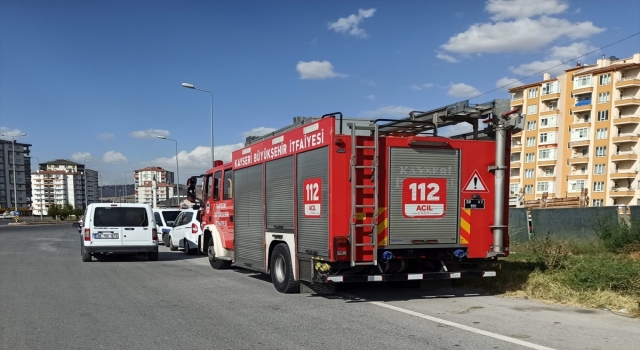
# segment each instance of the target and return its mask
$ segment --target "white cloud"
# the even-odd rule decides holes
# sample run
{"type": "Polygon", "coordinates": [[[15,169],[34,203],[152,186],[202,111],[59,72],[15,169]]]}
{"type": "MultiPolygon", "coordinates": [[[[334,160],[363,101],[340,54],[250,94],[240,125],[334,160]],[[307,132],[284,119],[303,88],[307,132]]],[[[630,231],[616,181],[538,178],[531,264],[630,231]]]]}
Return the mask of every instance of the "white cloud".
{"type": "MultiPolygon", "coordinates": [[[[17,137],[25,133],[23,133],[23,132],[18,129],[12,129],[5,127],[0,127],[0,134],[4,136],[0,136],[0,138],[6,139],[10,139],[12,137],[17,137]]],[[[18,142],[17,139],[16,142],[18,142]]]]}
{"type": "Polygon", "coordinates": [[[245,138],[249,136],[262,136],[275,131],[278,130],[274,128],[262,127],[257,127],[259,128],[254,128],[248,131],[242,133],[243,137],[245,138]]]}
{"type": "Polygon", "coordinates": [[[296,67],[301,79],[322,79],[338,77],[346,77],[347,75],[334,72],[334,68],[332,64],[328,61],[313,61],[307,62],[299,61],[296,67]]]}
{"type": "Polygon", "coordinates": [[[585,22],[573,23],[567,20],[543,16],[537,19],[519,18],[510,22],[502,22],[474,24],[466,31],[451,37],[447,43],[440,47],[451,52],[470,54],[475,53],[498,53],[516,51],[533,51],[541,48],[560,38],[581,39],[587,38],[604,31],[606,29],[597,27],[591,22],[585,22]]]}
{"type": "Polygon", "coordinates": [[[439,53],[435,56],[439,59],[441,59],[451,63],[455,63],[460,61],[454,57],[451,56],[443,53],[439,53]]]}
{"type": "MultiPolygon", "coordinates": [[[[212,167],[211,160],[211,146],[199,146],[190,151],[180,151],[178,154],[179,167],[181,179],[180,182],[184,184],[186,179],[190,176],[201,174],[212,167]]],[[[231,161],[231,155],[233,151],[244,147],[244,142],[218,146],[214,147],[215,160],[221,160],[225,163],[231,161]]],[[[169,158],[165,157],[156,158],[150,161],[143,162],[143,166],[159,166],[168,169],[175,169],[176,161],[175,156],[169,158]]]]}
{"type": "Polygon", "coordinates": [[[77,161],[82,161],[86,159],[91,158],[91,153],[87,152],[77,152],[73,154],[72,153],[71,159],[77,161]]]}
{"type": "Polygon", "coordinates": [[[515,74],[522,76],[528,76],[542,72],[547,72],[553,75],[559,75],[565,70],[571,68],[571,64],[562,63],[598,49],[587,43],[581,42],[577,42],[563,47],[555,46],[551,48],[549,54],[542,60],[538,60],[520,65],[515,67],[509,67],[509,70],[515,74]]]}
{"type": "Polygon", "coordinates": [[[450,88],[448,92],[448,95],[456,97],[469,98],[474,97],[481,94],[479,90],[472,86],[468,85],[464,83],[452,83],[450,88]]]}
{"type": "Polygon", "coordinates": [[[524,84],[517,79],[507,77],[503,77],[496,82],[496,88],[503,88],[503,87],[508,90],[509,89],[523,85],[524,84]]]}
{"type": "MultiPolygon", "coordinates": [[[[448,137],[466,133],[472,132],[473,128],[471,124],[462,122],[464,123],[462,123],[457,124],[438,128],[438,135],[448,137]]],[[[479,127],[482,128],[482,126],[479,127]]]]}
{"type": "Polygon", "coordinates": [[[541,15],[553,15],[563,13],[569,6],[565,2],[557,0],[538,0],[534,1],[528,0],[488,0],[484,10],[495,15],[491,17],[492,20],[497,21],[515,18],[526,18],[541,15]]]}
{"type": "Polygon", "coordinates": [[[98,139],[105,140],[111,139],[115,137],[115,135],[110,133],[100,133],[102,134],[98,135],[98,139]]]}
{"type": "Polygon", "coordinates": [[[415,110],[414,108],[402,106],[385,106],[379,108],[375,110],[368,111],[364,113],[367,117],[376,117],[391,116],[404,117],[408,117],[408,113],[415,110]]]}
{"type": "Polygon", "coordinates": [[[157,138],[157,136],[169,137],[170,133],[170,132],[166,130],[158,129],[148,129],[146,130],[136,131],[130,132],[130,136],[137,138],[157,138]]]}
{"type": "Polygon", "coordinates": [[[435,85],[430,83],[426,83],[418,85],[414,84],[409,87],[414,90],[422,90],[422,89],[434,87],[435,85]]]}
{"type": "Polygon", "coordinates": [[[372,17],[376,11],[375,7],[367,10],[361,9],[358,10],[358,14],[352,14],[348,17],[340,18],[336,21],[328,24],[328,28],[340,33],[347,33],[352,36],[364,38],[367,37],[365,30],[359,28],[360,23],[366,18],[372,17]]]}
{"type": "Polygon", "coordinates": [[[373,95],[371,94],[364,97],[372,101],[375,101],[376,97],[373,95]]]}
{"type": "Polygon", "coordinates": [[[103,155],[102,160],[106,163],[122,163],[127,162],[127,159],[122,153],[114,151],[108,151],[103,155]]]}

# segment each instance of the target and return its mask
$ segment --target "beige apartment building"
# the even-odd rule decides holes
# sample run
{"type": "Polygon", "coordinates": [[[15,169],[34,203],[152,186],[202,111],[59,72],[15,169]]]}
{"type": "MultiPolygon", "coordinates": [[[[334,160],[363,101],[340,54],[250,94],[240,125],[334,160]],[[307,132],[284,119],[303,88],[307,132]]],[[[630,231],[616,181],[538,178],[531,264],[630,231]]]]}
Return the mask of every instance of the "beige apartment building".
{"type": "Polygon", "coordinates": [[[160,167],[147,167],[143,169],[134,170],[135,194],[135,201],[138,203],[153,204],[153,180],[156,179],[157,201],[161,201],[169,199],[175,195],[175,190],[174,173],[166,170],[160,167]]]}
{"type": "Polygon", "coordinates": [[[512,136],[511,157],[510,192],[512,205],[523,200],[540,199],[545,191],[550,198],[578,197],[582,188],[588,188],[589,206],[640,205],[639,177],[640,163],[638,155],[640,151],[640,52],[629,58],[603,57],[592,65],[578,64],[555,78],[545,73],[542,81],[510,89],[512,107],[519,107],[526,116],[524,130],[512,136]]]}

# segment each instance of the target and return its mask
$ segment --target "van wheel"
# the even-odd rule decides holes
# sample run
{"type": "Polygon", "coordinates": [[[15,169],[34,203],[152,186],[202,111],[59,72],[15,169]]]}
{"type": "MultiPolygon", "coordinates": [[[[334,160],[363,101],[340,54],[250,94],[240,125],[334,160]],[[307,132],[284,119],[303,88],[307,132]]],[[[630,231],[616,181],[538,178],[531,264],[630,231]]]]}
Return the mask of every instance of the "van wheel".
{"type": "Polygon", "coordinates": [[[215,256],[215,252],[214,248],[213,239],[211,236],[208,242],[207,251],[207,253],[208,259],[212,268],[218,270],[226,269],[226,268],[230,267],[231,263],[231,261],[217,259],[215,256]]]}
{"type": "Polygon", "coordinates": [[[177,251],[178,249],[178,247],[174,245],[171,237],[169,235],[169,249],[172,251],[177,251]]]}
{"type": "Polygon", "coordinates": [[[85,262],[91,262],[92,260],[92,255],[86,252],[84,248],[84,246],[82,246],[81,249],[82,261],[85,262]]]}
{"type": "Polygon", "coordinates": [[[169,242],[168,238],[169,238],[168,234],[163,234],[162,241],[163,239],[163,243],[165,247],[169,247],[169,242]]]}
{"type": "Polygon", "coordinates": [[[300,291],[299,281],[295,281],[293,271],[289,247],[285,244],[282,243],[275,246],[270,260],[271,260],[270,266],[272,282],[276,290],[282,293],[291,293],[300,291]]]}
{"type": "Polygon", "coordinates": [[[148,255],[148,260],[151,261],[158,261],[159,253],[157,252],[149,252],[148,255]]]}

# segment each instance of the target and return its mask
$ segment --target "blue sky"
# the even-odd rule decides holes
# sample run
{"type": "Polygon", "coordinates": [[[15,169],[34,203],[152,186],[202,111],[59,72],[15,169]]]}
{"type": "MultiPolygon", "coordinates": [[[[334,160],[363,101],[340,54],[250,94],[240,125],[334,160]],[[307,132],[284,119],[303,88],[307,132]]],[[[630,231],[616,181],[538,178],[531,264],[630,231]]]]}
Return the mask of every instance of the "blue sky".
{"type": "MultiPolygon", "coordinates": [[[[240,147],[247,132],[258,132],[289,125],[294,116],[315,116],[340,110],[348,117],[404,117],[410,109],[427,110],[470,98],[616,41],[640,31],[640,4],[637,0],[593,1],[534,0],[382,1],[67,1],[0,0],[0,131],[7,134],[28,133],[18,140],[33,144],[32,155],[42,162],[58,158],[79,159],[93,156],[87,165],[103,174],[104,183],[123,183],[125,172],[152,164],[175,170],[175,144],[154,137],[162,134],[179,141],[181,182],[189,175],[202,173],[210,163],[209,94],[182,87],[183,81],[213,92],[216,154],[228,161],[231,150],[240,147]]],[[[640,50],[640,35],[578,60],[592,64],[602,55],[627,57],[640,50]]],[[[506,89],[500,89],[471,100],[474,104],[507,97],[506,89]]],[[[541,81],[541,73],[520,83],[541,81]]],[[[563,67],[551,69],[553,75],[563,67]]]]}

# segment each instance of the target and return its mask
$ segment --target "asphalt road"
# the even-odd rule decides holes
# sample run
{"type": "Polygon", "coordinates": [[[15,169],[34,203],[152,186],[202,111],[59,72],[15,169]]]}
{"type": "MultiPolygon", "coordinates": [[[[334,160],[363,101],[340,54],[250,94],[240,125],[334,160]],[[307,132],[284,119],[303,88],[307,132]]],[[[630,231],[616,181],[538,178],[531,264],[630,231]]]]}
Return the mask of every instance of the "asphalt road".
{"type": "Polygon", "coordinates": [[[80,256],[79,235],[70,225],[48,226],[0,226],[0,349],[14,350],[31,349],[63,350],[72,349],[309,349],[560,349],[632,349],[640,343],[640,320],[621,317],[607,312],[552,306],[532,301],[477,295],[458,290],[397,289],[380,286],[352,286],[341,288],[338,295],[328,297],[305,294],[285,295],[276,292],[268,278],[241,270],[214,271],[203,256],[187,256],[181,251],[172,253],[162,246],[159,261],[123,257],[83,263],[80,256]]]}

